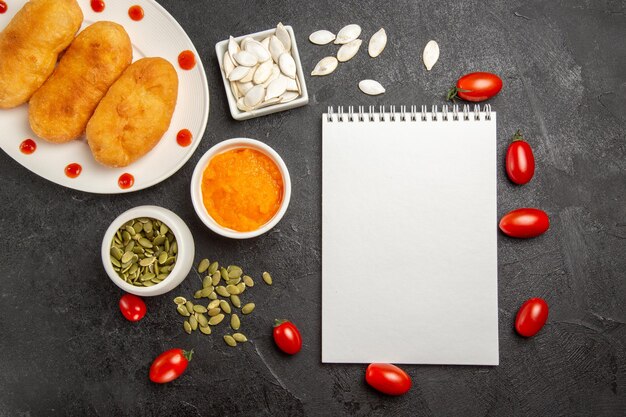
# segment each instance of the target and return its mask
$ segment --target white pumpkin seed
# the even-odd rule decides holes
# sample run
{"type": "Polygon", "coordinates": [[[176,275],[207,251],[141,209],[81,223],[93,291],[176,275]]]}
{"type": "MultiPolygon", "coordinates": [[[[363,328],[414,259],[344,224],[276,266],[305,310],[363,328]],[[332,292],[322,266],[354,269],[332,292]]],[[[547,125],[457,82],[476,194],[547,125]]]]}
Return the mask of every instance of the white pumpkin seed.
{"type": "Polygon", "coordinates": [[[298,83],[297,78],[282,77],[286,79],[286,91],[295,91],[299,92],[299,87],[298,83]]]}
{"type": "Polygon", "coordinates": [[[242,50],[234,55],[234,60],[240,65],[251,67],[256,65],[259,61],[258,57],[254,54],[245,50],[242,50]]]}
{"type": "Polygon", "coordinates": [[[382,28],[374,34],[370,39],[368,47],[368,52],[371,57],[374,58],[380,55],[384,49],[386,45],[387,41],[386,29],[382,28]]]}
{"type": "Polygon", "coordinates": [[[287,86],[287,77],[281,75],[277,79],[273,81],[268,85],[265,97],[265,101],[273,98],[278,97],[283,94],[286,90],[287,86]]]}
{"type": "Polygon", "coordinates": [[[230,82],[231,91],[236,100],[238,100],[241,96],[241,94],[237,85],[237,82],[233,81],[230,82]]]}
{"type": "Polygon", "coordinates": [[[244,98],[244,104],[248,107],[252,108],[256,106],[261,103],[265,96],[265,88],[261,85],[256,85],[247,92],[244,98]]]}
{"type": "Polygon", "coordinates": [[[309,37],[309,41],[317,45],[325,45],[335,40],[336,36],[331,32],[327,30],[319,30],[312,33],[309,37]]]}
{"type": "Polygon", "coordinates": [[[269,50],[274,61],[274,62],[278,63],[278,60],[280,56],[281,55],[285,52],[285,48],[281,41],[274,35],[270,38],[269,45],[269,50]]]}
{"type": "Polygon", "coordinates": [[[254,74],[257,68],[258,68],[258,64],[257,66],[251,67],[250,70],[246,76],[245,76],[240,80],[239,81],[243,83],[251,82],[253,79],[254,74]]]}
{"type": "Polygon", "coordinates": [[[277,64],[273,64],[272,71],[272,73],[268,79],[263,84],[263,85],[266,89],[270,83],[276,79],[281,75],[280,69],[277,64]]]}
{"type": "Polygon", "coordinates": [[[240,111],[247,112],[253,110],[252,108],[245,105],[244,101],[244,97],[242,97],[237,100],[237,107],[240,111]]]}
{"type": "Polygon", "coordinates": [[[287,51],[279,56],[279,62],[278,62],[281,72],[285,75],[291,78],[295,78],[296,74],[296,66],[295,61],[291,55],[287,51]]]}
{"type": "Polygon", "coordinates": [[[334,43],[337,44],[345,44],[350,42],[356,39],[360,36],[361,32],[361,27],[356,24],[350,24],[341,29],[336,36],[334,43]]]}
{"type": "Polygon", "coordinates": [[[261,41],[261,45],[266,49],[269,51],[269,44],[271,36],[269,36],[267,37],[261,41]]]}
{"type": "MultiPolygon", "coordinates": [[[[286,103],[294,100],[300,96],[301,95],[297,92],[293,91],[286,91],[280,98],[280,103],[286,103]]],[[[249,285],[246,283],[247,287],[252,285],[249,285]]],[[[253,285],[253,280],[252,283],[253,285]]]]}
{"type": "Polygon", "coordinates": [[[268,49],[264,47],[261,43],[255,40],[251,40],[246,43],[245,50],[251,53],[256,56],[259,62],[265,62],[271,58],[271,56],[268,49]]]}
{"type": "Polygon", "coordinates": [[[378,82],[370,79],[360,81],[358,85],[362,92],[369,95],[377,95],[382,94],[386,91],[384,87],[378,82]]]}
{"type": "MultiPolygon", "coordinates": [[[[253,78],[253,84],[261,84],[265,82],[271,76],[273,68],[273,64],[272,60],[268,59],[260,65],[255,72],[253,78]]],[[[268,56],[269,58],[269,51],[268,56]]]]}
{"type": "Polygon", "coordinates": [[[223,68],[227,79],[231,72],[235,67],[234,63],[232,61],[228,52],[225,52],[223,59],[223,68]]]}
{"type": "Polygon", "coordinates": [[[333,72],[337,68],[338,64],[338,59],[332,56],[324,58],[317,63],[315,67],[311,73],[312,76],[322,76],[327,75],[333,72]]]}
{"type": "Polygon", "coordinates": [[[255,40],[252,37],[248,36],[247,35],[240,43],[240,48],[245,50],[247,47],[248,42],[253,41],[255,40]]]}
{"type": "Polygon", "coordinates": [[[243,66],[238,66],[232,70],[228,78],[231,81],[238,81],[242,79],[247,76],[251,68],[243,66]]]}
{"type": "Polygon", "coordinates": [[[440,52],[439,47],[436,41],[432,40],[427,43],[423,52],[423,60],[425,67],[429,72],[438,60],[440,52]]]}
{"type": "Polygon", "coordinates": [[[280,24],[280,21],[276,28],[275,35],[281,42],[283,44],[286,51],[289,52],[291,51],[291,38],[288,32],[281,22],[280,24]]]}
{"type": "Polygon", "coordinates": [[[230,56],[234,63],[234,55],[240,51],[240,48],[238,44],[232,36],[230,36],[229,39],[228,48],[228,52],[230,56]]]}
{"type": "Polygon", "coordinates": [[[357,39],[352,41],[341,46],[337,53],[337,58],[339,62],[345,62],[349,60],[355,56],[359,49],[362,43],[362,39],[357,39]]]}
{"type": "Polygon", "coordinates": [[[252,82],[247,82],[245,83],[240,81],[236,83],[241,96],[244,96],[253,86],[254,88],[254,83],[252,82]]]}

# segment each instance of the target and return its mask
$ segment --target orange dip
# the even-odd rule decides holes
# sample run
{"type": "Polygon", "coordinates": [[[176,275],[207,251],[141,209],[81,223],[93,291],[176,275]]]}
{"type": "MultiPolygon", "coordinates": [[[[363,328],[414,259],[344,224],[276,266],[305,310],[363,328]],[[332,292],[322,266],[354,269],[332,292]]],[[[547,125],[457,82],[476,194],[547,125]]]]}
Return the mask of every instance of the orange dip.
{"type": "Polygon", "coordinates": [[[279,209],[283,198],[283,179],[279,169],[272,159],[261,152],[247,148],[241,148],[228,151],[217,155],[212,158],[203,173],[202,184],[203,203],[209,214],[218,224],[236,231],[252,231],[258,229],[270,220],[279,209]]]}

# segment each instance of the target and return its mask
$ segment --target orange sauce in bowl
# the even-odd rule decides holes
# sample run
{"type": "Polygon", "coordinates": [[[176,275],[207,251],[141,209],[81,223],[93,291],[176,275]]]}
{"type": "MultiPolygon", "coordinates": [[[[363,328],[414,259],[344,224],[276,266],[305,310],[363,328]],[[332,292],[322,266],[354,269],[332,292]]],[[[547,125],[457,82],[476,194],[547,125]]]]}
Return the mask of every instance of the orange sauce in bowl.
{"type": "Polygon", "coordinates": [[[244,232],[256,230],[271,220],[280,208],[283,198],[284,185],[282,175],[276,163],[264,153],[250,148],[237,148],[214,156],[204,170],[201,184],[203,203],[209,215],[221,226],[237,231],[244,232]]]}

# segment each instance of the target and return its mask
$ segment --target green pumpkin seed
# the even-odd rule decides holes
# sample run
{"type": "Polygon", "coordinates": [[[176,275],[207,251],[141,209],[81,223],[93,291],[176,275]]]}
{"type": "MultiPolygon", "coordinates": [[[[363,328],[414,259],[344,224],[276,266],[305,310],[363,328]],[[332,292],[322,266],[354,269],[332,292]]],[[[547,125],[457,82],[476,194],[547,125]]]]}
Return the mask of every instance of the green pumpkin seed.
{"type": "Polygon", "coordinates": [[[143,231],[144,229],[146,233],[149,233],[153,231],[153,223],[149,220],[148,220],[143,227],[143,231]]]}
{"type": "Polygon", "coordinates": [[[146,287],[149,287],[155,285],[155,283],[151,281],[146,281],[142,282],[142,285],[146,287]]]}
{"type": "Polygon", "coordinates": [[[194,305],[193,308],[194,312],[201,313],[206,313],[207,311],[206,307],[205,307],[201,305],[194,305]]]}
{"type": "Polygon", "coordinates": [[[131,261],[133,257],[134,253],[129,251],[127,251],[122,255],[121,260],[122,263],[125,264],[131,261]]]}
{"type": "Polygon", "coordinates": [[[207,308],[210,309],[215,308],[219,306],[221,302],[220,300],[214,300],[209,303],[207,308]]]}
{"type": "Polygon", "coordinates": [[[192,330],[197,330],[198,326],[198,322],[195,316],[191,315],[188,320],[192,330]]]}
{"type": "Polygon", "coordinates": [[[229,345],[230,347],[234,347],[238,344],[237,343],[233,337],[229,335],[224,335],[223,338],[227,345],[229,345]]]}
{"type": "Polygon", "coordinates": [[[239,343],[244,343],[248,341],[247,337],[244,334],[240,333],[234,333],[232,336],[236,342],[237,341],[239,343]]]}
{"type": "Polygon", "coordinates": [[[208,315],[211,317],[213,317],[221,313],[221,309],[216,307],[217,308],[212,308],[208,310],[208,315]]]}
{"type": "Polygon", "coordinates": [[[161,252],[159,255],[158,259],[158,263],[160,264],[164,264],[168,257],[168,254],[165,252],[161,252]]]}
{"type": "Polygon", "coordinates": [[[217,286],[219,283],[221,279],[221,274],[218,272],[212,274],[212,284],[213,286],[217,286]]]}
{"type": "Polygon", "coordinates": [[[240,267],[236,266],[229,266],[228,275],[229,278],[240,278],[243,273],[242,269],[240,267]]]}
{"type": "Polygon", "coordinates": [[[112,260],[111,261],[112,265],[116,266],[117,268],[121,268],[121,264],[119,260],[114,257],[110,259],[112,260]]]}
{"type": "Polygon", "coordinates": [[[268,285],[272,285],[272,279],[271,275],[267,272],[263,272],[262,277],[264,282],[268,285]]]}
{"type": "Polygon", "coordinates": [[[209,335],[211,334],[211,327],[207,325],[208,326],[200,326],[199,331],[204,334],[209,335]]]}
{"type": "Polygon", "coordinates": [[[222,311],[223,311],[227,314],[231,314],[231,308],[228,302],[224,300],[220,300],[219,303],[219,305],[222,311]]]}
{"type": "Polygon", "coordinates": [[[217,314],[216,316],[212,316],[209,320],[209,324],[212,325],[216,325],[220,323],[224,319],[225,315],[223,314],[217,314]]]}
{"type": "Polygon", "coordinates": [[[132,225],[134,226],[132,226],[136,233],[139,233],[143,231],[143,224],[141,222],[137,222],[132,225]]]}
{"type": "Polygon", "coordinates": [[[239,294],[243,293],[246,289],[246,285],[244,283],[240,283],[236,285],[237,289],[239,290],[239,294]]]}
{"type": "Polygon", "coordinates": [[[234,285],[227,285],[226,287],[226,291],[227,291],[229,295],[236,295],[240,294],[240,291],[238,287],[234,285]]]}
{"type": "Polygon", "coordinates": [[[230,298],[231,303],[237,308],[239,308],[241,307],[241,303],[240,298],[236,295],[231,295],[230,298]]]}
{"type": "Polygon", "coordinates": [[[254,282],[252,278],[249,276],[245,275],[243,278],[243,280],[244,284],[248,287],[252,287],[254,286],[254,282]]]}
{"type": "MultiPolygon", "coordinates": [[[[132,243],[133,243],[132,252],[136,254],[143,254],[145,249],[140,246],[134,246],[134,241],[130,243],[132,243]]],[[[126,247],[132,246],[130,244],[126,247]]]]}
{"type": "Polygon", "coordinates": [[[120,261],[124,253],[121,249],[115,246],[111,248],[110,252],[111,256],[118,261],[120,261]]]}
{"type": "Polygon", "coordinates": [[[160,234],[163,235],[167,234],[169,230],[169,229],[165,224],[161,224],[160,227],[160,234]]]}
{"type": "Polygon", "coordinates": [[[138,263],[142,266],[147,266],[151,265],[155,262],[156,258],[154,257],[150,257],[148,258],[143,259],[138,263]]]}
{"type": "Polygon", "coordinates": [[[152,248],[153,246],[153,245],[150,241],[150,240],[144,237],[143,237],[139,239],[138,242],[142,247],[147,248],[152,248]]]}
{"type": "Polygon", "coordinates": [[[210,324],[208,324],[208,319],[202,314],[197,313],[196,316],[196,318],[200,327],[206,327],[210,324]]]}
{"type": "Polygon", "coordinates": [[[190,316],[190,314],[185,305],[181,304],[180,303],[177,307],[177,310],[179,314],[186,317],[190,316]]]}
{"type": "Polygon", "coordinates": [[[226,268],[222,267],[220,269],[221,278],[225,280],[225,281],[229,279],[228,273],[226,268]]]}
{"type": "Polygon", "coordinates": [[[166,239],[165,236],[160,235],[153,239],[153,245],[157,245],[158,246],[163,245],[166,239]]]}
{"type": "Polygon", "coordinates": [[[125,231],[131,236],[135,236],[136,234],[136,232],[132,226],[125,226],[125,231]]]}
{"type": "Polygon", "coordinates": [[[203,297],[202,292],[202,290],[199,290],[195,292],[193,297],[195,298],[193,299],[199,299],[203,297]]]}
{"type": "Polygon", "coordinates": [[[206,287],[212,286],[212,280],[211,276],[205,276],[203,279],[203,284],[202,282],[203,288],[208,288],[206,287]]]}
{"type": "Polygon", "coordinates": [[[151,280],[157,276],[153,273],[146,273],[140,277],[141,282],[151,280]]]}
{"type": "Polygon", "coordinates": [[[255,308],[255,304],[253,303],[247,303],[247,304],[243,306],[241,310],[244,315],[250,314],[254,309],[255,308]]]}
{"type": "Polygon", "coordinates": [[[178,305],[185,304],[187,300],[183,297],[182,296],[178,296],[174,298],[174,303],[178,305]]]}
{"type": "Polygon", "coordinates": [[[128,271],[129,273],[129,275],[135,274],[138,271],[139,267],[136,263],[133,263],[130,267],[128,271]]]}
{"type": "Polygon", "coordinates": [[[215,261],[211,263],[208,270],[209,274],[211,275],[215,274],[218,270],[219,266],[219,262],[215,261]]]}
{"type": "Polygon", "coordinates": [[[220,296],[227,297],[231,295],[229,291],[227,291],[227,288],[223,286],[219,286],[215,288],[215,290],[220,296]]]}
{"type": "Polygon", "coordinates": [[[167,273],[162,273],[158,275],[158,279],[163,280],[170,274],[167,273]]]}
{"type": "Polygon", "coordinates": [[[184,329],[187,334],[191,334],[192,330],[192,328],[190,324],[186,319],[183,323],[183,325],[184,329]]]}
{"type": "Polygon", "coordinates": [[[174,241],[170,246],[170,250],[171,254],[176,254],[178,251],[178,246],[176,241],[174,241]]]}
{"type": "Polygon", "coordinates": [[[230,321],[230,325],[233,330],[238,330],[240,327],[240,320],[237,314],[232,314],[231,317],[230,321]]]}
{"type": "Polygon", "coordinates": [[[198,266],[198,272],[200,273],[204,273],[209,268],[210,264],[209,260],[205,258],[201,260],[198,266]]]}

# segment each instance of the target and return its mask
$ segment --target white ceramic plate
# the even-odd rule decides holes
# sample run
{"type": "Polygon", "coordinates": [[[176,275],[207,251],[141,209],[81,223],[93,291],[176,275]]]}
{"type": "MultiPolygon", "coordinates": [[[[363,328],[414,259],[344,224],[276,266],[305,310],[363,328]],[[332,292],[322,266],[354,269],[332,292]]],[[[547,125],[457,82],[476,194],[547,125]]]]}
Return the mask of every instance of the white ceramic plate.
{"type": "MultiPolygon", "coordinates": [[[[203,136],[208,119],[209,99],[207,80],[199,55],[188,36],[172,16],[153,0],[106,0],[106,9],[98,14],[91,9],[90,0],[78,0],[84,15],[83,28],[97,21],[104,20],[112,21],[123,25],[130,37],[133,47],[133,62],[143,57],[160,56],[170,61],[177,70],[179,79],[178,101],[169,129],[156,147],[144,157],[127,167],[118,169],[105,167],[95,161],[84,138],[65,144],[51,144],[37,138],[29,127],[27,104],[8,110],[0,110],[0,147],[9,155],[26,168],[47,179],[63,186],[87,192],[108,194],[130,192],[146,188],[165,180],[181,168],[194,152],[203,136]],[[191,71],[182,70],[178,64],[178,54],[185,50],[190,50],[196,55],[196,65],[191,71]],[[193,140],[190,146],[182,147],[177,144],[176,135],[182,128],[192,131],[193,140]],[[20,150],[20,142],[30,137],[37,143],[37,149],[33,154],[25,155],[20,150]],[[65,175],[65,168],[70,162],[82,165],[82,172],[77,178],[71,179],[65,175]],[[127,10],[134,5],[142,6],[145,17],[140,21],[131,21],[127,10]],[[134,185],[128,189],[121,189],[118,184],[119,176],[129,172],[135,179],[134,185]]],[[[0,30],[4,29],[16,12],[25,4],[27,0],[10,0],[7,13],[0,15],[0,30]]]]}

